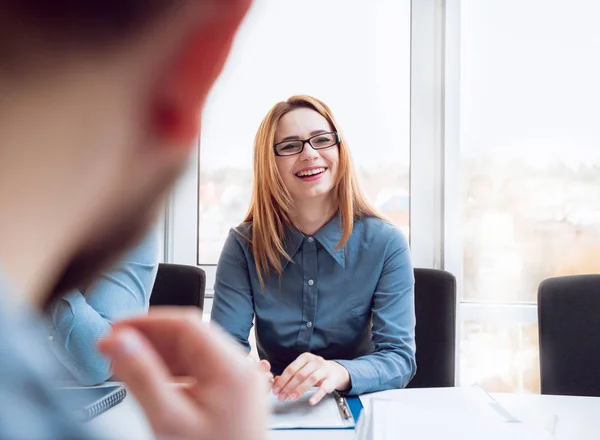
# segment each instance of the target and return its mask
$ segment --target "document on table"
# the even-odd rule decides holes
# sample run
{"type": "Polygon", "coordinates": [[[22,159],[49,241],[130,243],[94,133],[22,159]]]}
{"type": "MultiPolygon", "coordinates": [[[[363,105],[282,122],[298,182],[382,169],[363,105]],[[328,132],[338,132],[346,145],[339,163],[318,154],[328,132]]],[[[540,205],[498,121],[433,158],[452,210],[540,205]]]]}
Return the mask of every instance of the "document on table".
{"type": "Polygon", "coordinates": [[[502,421],[514,421],[518,420],[510,414],[482,388],[478,386],[464,386],[466,387],[438,388],[418,388],[386,391],[360,397],[366,411],[368,410],[373,399],[391,400],[406,403],[409,408],[403,418],[410,419],[433,413],[437,413],[453,420],[466,418],[470,420],[474,419],[491,422],[502,421]]]}
{"type": "Polygon", "coordinates": [[[514,418],[486,393],[476,387],[418,390],[406,390],[406,393],[396,393],[393,400],[372,399],[365,407],[356,427],[355,440],[387,440],[398,439],[400,434],[405,438],[413,438],[455,440],[553,440],[553,435],[541,425],[522,423],[514,418]]]}
{"type": "Polygon", "coordinates": [[[310,390],[294,402],[288,400],[284,402],[279,402],[275,396],[270,393],[271,416],[269,422],[269,429],[344,429],[354,427],[354,419],[352,418],[345,420],[343,419],[338,406],[333,396],[329,395],[325,396],[317,405],[312,406],[307,402],[317,389],[315,388],[310,390]]]}

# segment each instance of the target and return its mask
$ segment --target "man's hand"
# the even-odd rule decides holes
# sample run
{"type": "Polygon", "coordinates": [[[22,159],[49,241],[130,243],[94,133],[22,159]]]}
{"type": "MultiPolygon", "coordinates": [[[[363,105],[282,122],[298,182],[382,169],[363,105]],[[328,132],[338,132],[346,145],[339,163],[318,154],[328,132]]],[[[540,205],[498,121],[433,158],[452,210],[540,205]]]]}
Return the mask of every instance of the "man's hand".
{"type": "Polygon", "coordinates": [[[269,392],[272,388],[274,381],[274,377],[272,373],[271,372],[271,367],[270,363],[266,360],[261,360],[258,362],[258,366],[261,372],[263,373],[264,379],[267,385],[267,389],[269,392]]]}
{"type": "Polygon", "coordinates": [[[320,357],[310,353],[303,353],[285,369],[281,376],[276,377],[273,386],[273,393],[278,396],[279,401],[284,401],[288,398],[293,401],[295,401],[312,387],[316,386],[320,387],[315,394],[310,398],[309,403],[314,405],[321,401],[325,395],[336,390],[340,391],[347,390],[350,386],[350,377],[348,371],[340,364],[334,361],[327,361],[320,357]]]}
{"type": "Polygon", "coordinates": [[[149,421],[157,435],[169,438],[194,439],[261,439],[265,436],[267,411],[264,375],[256,364],[246,361],[244,351],[214,326],[209,329],[202,321],[202,314],[196,309],[168,308],[158,308],[151,311],[150,316],[134,318],[115,324],[112,333],[98,345],[100,350],[111,359],[114,372],[135,396],[145,411],[149,421]],[[167,385],[173,376],[186,376],[193,378],[186,387],[175,387],[167,385]],[[231,415],[235,413],[235,423],[232,423],[231,415]]]}

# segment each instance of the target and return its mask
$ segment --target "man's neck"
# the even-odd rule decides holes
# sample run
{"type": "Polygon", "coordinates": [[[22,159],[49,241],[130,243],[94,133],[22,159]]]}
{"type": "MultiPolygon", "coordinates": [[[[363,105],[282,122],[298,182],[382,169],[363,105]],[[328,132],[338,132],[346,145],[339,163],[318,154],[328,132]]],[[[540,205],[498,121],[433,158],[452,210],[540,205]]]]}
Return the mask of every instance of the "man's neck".
{"type": "Polygon", "coordinates": [[[297,229],[306,235],[313,235],[327,223],[336,213],[338,209],[338,203],[330,196],[319,198],[314,198],[306,200],[299,200],[295,201],[295,211],[292,215],[292,221],[297,229]]]}

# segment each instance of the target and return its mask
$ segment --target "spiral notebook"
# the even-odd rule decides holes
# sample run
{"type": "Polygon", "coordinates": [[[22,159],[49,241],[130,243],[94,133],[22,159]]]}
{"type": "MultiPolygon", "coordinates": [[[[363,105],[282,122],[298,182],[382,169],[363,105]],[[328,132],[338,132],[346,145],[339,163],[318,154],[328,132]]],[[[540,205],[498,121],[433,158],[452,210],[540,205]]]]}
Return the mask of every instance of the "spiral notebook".
{"type": "Polygon", "coordinates": [[[126,389],[122,386],[121,385],[110,386],[87,388],[59,388],[55,390],[55,393],[66,408],[71,411],[77,420],[83,422],[87,421],[99,415],[123,401],[126,396],[126,389]]]}

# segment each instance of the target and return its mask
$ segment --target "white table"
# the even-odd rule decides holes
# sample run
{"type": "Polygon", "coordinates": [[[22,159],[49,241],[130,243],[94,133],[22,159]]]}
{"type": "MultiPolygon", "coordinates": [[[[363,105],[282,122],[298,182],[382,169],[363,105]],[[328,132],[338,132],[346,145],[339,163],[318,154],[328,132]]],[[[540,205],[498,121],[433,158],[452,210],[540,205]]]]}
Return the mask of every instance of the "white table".
{"type": "Polygon", "coordinates": [[[493,394],[492,396],[517,418],[526,421],[545,423],[548,417],[553,414],[557,416],[555,431],[555,437],[560,440],[600,440],[600,397],[585,397],[509,394],[493,394]]]}
{"type": "MultiPolygon", "coordinates": [[[[511,394],[491,394],[499,402],[514,416],[524,421],[546,424],[553,415],[557,416],[555,435],[557,440],[600,440],[600,398],[511,394]]],[[[152,432],[140,406],[132,396],[128,396],[125,401],[88,423],[92,429],[97,430],[104,438],[148,440],[153,438],[152,432]]],[[[353,430],[335,430],[313,431],[291,430],[287,431],[268,431],[267,439],[280,440],[306,439],[308,431],[311,440],[348,440],[353,438],[353,430]]],[[[375,393],[366,397],[377,397],[394,398],[394,393],[402,393],[402,389],[380,393],[375,393]]]]}

